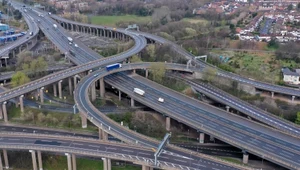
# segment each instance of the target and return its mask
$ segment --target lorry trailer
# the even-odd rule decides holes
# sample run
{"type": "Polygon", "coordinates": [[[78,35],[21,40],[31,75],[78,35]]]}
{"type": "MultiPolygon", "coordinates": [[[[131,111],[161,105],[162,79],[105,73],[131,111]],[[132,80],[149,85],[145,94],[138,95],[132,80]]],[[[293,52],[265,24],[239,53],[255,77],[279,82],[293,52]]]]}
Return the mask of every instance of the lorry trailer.
{"type": "Polygon", "coordinates": [[[145,92],[145,91],[138,88],[134,88],[134,90],[133,91],[138,94],[142,96],[144,96],[145,92]]]}
{"type": "Polygon", "coordinates": [[[106,68],[107,71],[112,71],[110,70],[121,68],[122,66],[122,64],[118,63],[114,63],[116,64],[107,65],[106,68]]]}

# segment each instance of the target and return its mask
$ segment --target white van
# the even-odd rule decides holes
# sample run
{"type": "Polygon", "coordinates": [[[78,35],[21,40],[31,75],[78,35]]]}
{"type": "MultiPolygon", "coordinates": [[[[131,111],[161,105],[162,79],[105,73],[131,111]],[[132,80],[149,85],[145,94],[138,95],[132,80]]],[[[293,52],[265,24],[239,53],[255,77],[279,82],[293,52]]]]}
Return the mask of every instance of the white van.
{"type": "Polygon", "coordinates": [[[162,103],[164,102],[164,99],[162,98],[158,98],[158,101],[162,103]]]}

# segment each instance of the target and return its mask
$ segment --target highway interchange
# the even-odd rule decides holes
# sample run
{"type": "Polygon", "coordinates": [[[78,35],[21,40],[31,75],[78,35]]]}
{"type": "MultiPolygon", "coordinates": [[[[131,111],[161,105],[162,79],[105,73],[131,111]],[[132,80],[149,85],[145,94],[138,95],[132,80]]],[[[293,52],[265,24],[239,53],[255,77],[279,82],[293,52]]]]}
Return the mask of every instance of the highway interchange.
{"type": "MultiPolygon", "coordinates": [[[[295,167],[300,167],[299,162],[299,140],[256,124],[253,128],[253,123],[233,116],[228,114],[229,117],[220,116],[225,113],[222,111],[216,109],[211,112],[211,107],[205,106],[205,109],[209,109],[209,112],[198,106],[199,102],[192,105],[174,97],[182,98],[182,95],[167,93],[164,94],[167,99],[171,99],[169,105],[157,107],[157,110],[167,114],[166,109],[170,117],[177,119],[179,116],[183,120],[188,119],[184,123],[196,129],[209,130],[208,134],[213,131],[216,126],[220,126],[223,131],[214,133],[217,138],[224,139],[225,128],[226,129],[227,135],[232,137],[233,132],[237,134],[233,138],[241,143],[246,143],[244,139],[253,139],[252,141],[242,146],[251,146],[248,148],[256,147],[263,152],[267,152],[258,146],[265,144],[267,149],[279,154],[287,162],[295,167]],[[201,119],[212,123],[207,125],[208,127],[199,126],[201,119]],[[182,105],[174,112],[174,100],[182,105]],[[281,152],[275,152],[279,149],[274,149],[272,145],[276,145],[276,147],[282,148],[281,152]],[[182,117],[182,112],[188,113],[186,117],[182,117]],[[232,122],[230,125],[222,123],[222,121],[227,122],[232,122]],[[217,115],[219,116],[216,121],[216,114],[211,113],[221,113],[217,115]],[[294,154],[294,158],[290,158],[289,154],[294,154]],[[291,153],[289,152],[291,148],[296,149],[291,153]],[[239,123],[231,121],[237,119],[238,119],[239,123]],[[197,123],[192,117],[197,117],[197,123]],[[287,141],[282,141],[283,137],[287,141]],[[264,128],[264,132],[260,130],[264,128]]],[[[135,46],[125,53],[106,59],[102,59],[69,69],[63,72],[59,72],[45,77],[18,88],[13,89],[5,93],[1,93],[0,100],[2,102],[12,98],[17,97],[25,93],[52,83],[90,69],[97,67],[102,67],[110,63],[121,61],[144,48],[146,44],[146,40],[142,36],[135,34],[130,35],[136,42],[135,46]]],[[[124,133],[122,127],[117,126],[96,110],[90,105],[88,96],[87,95],[87,89],[91,83],[83,80],[95,81],[95,76],[92,75],[100,74],[96,77],[98,78],[104,75],[109,75],[103,69],[95,72],[81,81],[77,88],[81,94],[77,95],[76,101],[79,101],[84,95],[87,100],[80,102],[85,109],[91,109],[88,116],[93,116],[92,121],[98,121],[103,123],[102,126],[108,125],[113,125],[110,130],[113,131],[113,128],[120,128],[121,131],[116,130],[115,133],[124,133]],[[104,124],[106,120],[108,124],[104,124]]],[[[124,82],[132,84],[118,88],[130,95],[136,100],[146,105],[153,107],[153,103],[157,104],[157,97],[163,94],[149,86],[147,87],[143,84],[135,82],[124,82]],[[136,86],[148,89],[154,92],[154,93],[142,99],[132,94],[132,88],[136,86]]],[[[61,37],[56,31],[52,29],[53,22],[48,23],[47,20],[43,20],[39,25],[43,31],[44,29],[51,28],[44,34],[59,47],[62,52],[69,52],[70,46],[66,38],[61,37]]],[[[143,136],[128,132],[128,135],[123,135],[122,140],[130,139],[134,141],[140,138],[139,142],[152,146],[157,144],[157,142],[143,136]],[[131,137],[132,134],[134,138],[131,137]]],[[[117,81],[126,80],[122,74],[110,76],[104,81],[109,81],[109,78],[115,80],[111,82],[111,84],[117,81]]],[[[79,57],[70,56],[73,62],[82,64],[88,58],[82,59],[79,57]]],[[[233,142],[235,146],[240,146],[240,143],[233,142]]],[[[252,152],[246,148],[245,148],[247,152],[252,152]]],[[[74,46],[70,48],[76,50],[74,46]]],[[[126,69],[130,69],[130,64],[126,69]]],[[[81,55],[86,56],[85,52],[81,55]]],[[[183,99],[189,101],[191,99],[183,99]]],[[[272,156],[276,157],[279,155],[274,155],[272,156]]],[[[227,139],[226,142],[230,143],[227,139]]],[[[110,126],[107,127],[108,130],[110,126]]]]}

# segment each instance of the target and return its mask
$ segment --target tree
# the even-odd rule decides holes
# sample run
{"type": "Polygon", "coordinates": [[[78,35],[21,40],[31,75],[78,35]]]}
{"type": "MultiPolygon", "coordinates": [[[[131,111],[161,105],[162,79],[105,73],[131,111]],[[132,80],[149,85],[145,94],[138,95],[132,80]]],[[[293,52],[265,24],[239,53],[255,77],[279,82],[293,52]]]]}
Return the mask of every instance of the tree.
{"type": "Polygon", "coordinates": [[[300,125],[300,112],[297,112],[297,117],[295,121],[295,123],[300,125]]]}
{"type": "Polygon", "coordinates": [[[41,112],[37,115],[37,120],[42,123],[43,122],[46,120],[46,116],[41,112]]]}
{"type": "Polygon", "coordinates": [[[155,49],[155,45],[151,44],[146,47],[147,54],[148,54],[150,58],[149,57],[149,61],[155,61],[155,54],[156,50],[155,49]]]}
{"type": "Polygon", "coordinates": [[[130,60],[132,62],[130,63],[134,63],[141,62],[142,61],[138,55],[133,55],[130,60]]]}
{"type": "Polygon", "coordinates": [[[276,49],[280,46],[279,45],[273,37],[270,42],[269,40],[268,46],[269,48],[273,48],[276,49]]]}
{"type": "Polygon", "coordinates": [[[217,69],[212,67],[205,67],[203,74],[204,74],[203,77],[203,79],[209,82],[210,82],[216,77],[217,73],[217,69]]]}
{"type": "Polygon", "coordinates": [[[29,77],[23,72],[19,71],[17,72],[13,75],[11,80],[13,88],[14,87],[16,87],[27,83],[31,81],[30,80],[29,77]]]}
{"type": "Polygon", "coordinates": [[[166,66],[165,63],[153,63],[153,65],[152,63],[150,67],[151,75],[153,80],[159,83],[161,83],[165,74],[166,70],[166,66]]]}

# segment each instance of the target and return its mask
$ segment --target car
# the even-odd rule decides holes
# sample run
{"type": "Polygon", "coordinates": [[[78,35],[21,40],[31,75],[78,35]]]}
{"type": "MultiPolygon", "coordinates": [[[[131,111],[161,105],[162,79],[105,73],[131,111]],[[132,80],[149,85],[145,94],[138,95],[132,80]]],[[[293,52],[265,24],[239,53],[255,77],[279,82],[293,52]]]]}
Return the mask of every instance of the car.
{"type": "Polygon", "coordinates": [[[72,42],[69,42],[69,45],[72,45],[72,42]]]}
{"type": "Polygon", "coordinates": [[[78,47],[78,45],[76,44],[73,45],[76,47],[78,47]]]}
{"type": "Polygon", "coordinates": [[[51,12],[48,12],[49,15],[51,15],[51,12]]]}
{"type": "Polygon", "coordinates": [[[164,99],[162,98],[158,98],[158,101],[162,103],[164,102],[164,99]]]}
{"type": "Polygon", "coordinates": [[[30,32],[30,36],[34,35],[33,34],[33,32],[30,32]]]}
{"type": "Polygon", "coordinates": [[[95,74],[94,77],[98,76],[98,74],[95,74]]]}

